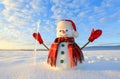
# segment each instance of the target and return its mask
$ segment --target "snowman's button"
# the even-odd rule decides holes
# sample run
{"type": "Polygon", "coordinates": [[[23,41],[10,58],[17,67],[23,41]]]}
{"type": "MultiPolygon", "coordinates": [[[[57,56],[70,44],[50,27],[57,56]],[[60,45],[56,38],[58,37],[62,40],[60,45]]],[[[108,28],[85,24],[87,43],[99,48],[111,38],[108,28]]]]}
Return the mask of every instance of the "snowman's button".
{"type": "Polygon", "coordinates": [[[64,60],[60,60],[60,63],[64,63],[64,60]]]}
{"type": "Polygon", "coordinates": [[[62,56],[64,53],[64,51],[61,51],[62,56]]]}
{"type": "Polygon", "coordinates": [[[62,44],[60,45],[63,47],[66,45],[62,44]]]}

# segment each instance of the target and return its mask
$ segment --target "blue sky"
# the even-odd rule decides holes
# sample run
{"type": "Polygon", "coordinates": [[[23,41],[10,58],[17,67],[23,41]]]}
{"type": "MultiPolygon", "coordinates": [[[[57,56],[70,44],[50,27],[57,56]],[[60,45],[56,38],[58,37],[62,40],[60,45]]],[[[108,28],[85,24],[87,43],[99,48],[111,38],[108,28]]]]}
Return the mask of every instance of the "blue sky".
{"type": "MultiPolygon", "coordinates": [[[[48,45],[50,45],[56,37],[56,24],[59,20],[64,19],[70,19],[74,21],[77,27],[77,31],[79,32],[79,36],[80,37],[76,38],[76,42],[81,46],[83,46],[87,41],[90,34],[92,28],[97,29],[102,29],[103,31],[103,33],[101,37],[93,42],[94,43],[89,44],[89,46],[111,45],[120,45],[120,0],[0,0],[0,49],[9,49],[28,48],[34,48],[34,44],[35,42],[32,36],[32,33],[37,31],[36,30],[37,22],[39,21],[41,22],[39,30],[43,38],[45,43],[48,45]]],[[[38,45],[38,48],[43,47],[40,45],[38,45]]]]}

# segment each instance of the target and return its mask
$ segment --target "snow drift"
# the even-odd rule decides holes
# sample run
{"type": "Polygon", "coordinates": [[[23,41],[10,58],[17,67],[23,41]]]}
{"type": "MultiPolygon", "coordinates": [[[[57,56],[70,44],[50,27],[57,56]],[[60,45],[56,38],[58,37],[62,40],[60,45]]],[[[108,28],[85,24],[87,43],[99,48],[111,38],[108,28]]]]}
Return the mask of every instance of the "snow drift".
{"type": "Polygon", "coordinates": [[[85,60],[83,63],[84,64],[79,64],[79,66],[74,68],[75,69],[65,70],[58,70],[54,68],[51,68],[48,64],[47,66],[46,62],[48,51],[37,51],[37,55],[35,58],[33,54],[35,52],[31,51],[0,51],[0,79],[120,79],[120,50],[97,50],[99,51],[92,50],[94,51],[82,51],[84,52],[85,60]]]}

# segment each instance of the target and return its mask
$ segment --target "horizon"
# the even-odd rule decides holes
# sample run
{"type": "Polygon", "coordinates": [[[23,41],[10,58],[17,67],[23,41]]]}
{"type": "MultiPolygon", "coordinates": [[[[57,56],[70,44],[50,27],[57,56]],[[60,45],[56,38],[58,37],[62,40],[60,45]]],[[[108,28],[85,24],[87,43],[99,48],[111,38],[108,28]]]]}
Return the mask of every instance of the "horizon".
{"type": "MultiPolygon", "coordinates": [[[[115,46],[87,46],[81,50],[120,50],[120,45],[115,45],[115,46]],[[109,49],[108,47],[110,47],[109,49]],[[103,48],[104,47],[104,48],[103,48]],[[112,47],[112,48],[111,48],[112,47]]],[[[30,49],[30,48],[29,49],[20,49],[20,48],[19,49],[0,49],[0,51],[35,51],[35,49],[33,48],[30,49]]],[[[41,48],[37,48],[36,51],[49,51],[46,48],[43,48],[41,49],[41,48]]]]}
{"type": "MultiPolygon", "coordinates": [[[[56,24],[59,20],[64,19],[69,19],[73,20],[76,25],[77,30],[79,34],[79,37],[75,39],[76,43],[81,47],[88,41],[88,38],[91,32],[92,28],[97,29],[101,29],[104,33],[97,39],[92,43],[91,43],[86,47],[91,46],[105,46],[105,45],[109,46],[120,45],[120,32],[118,28],[120,28],[120,0],[90,0],[92,1],[86,0],[67,0],[63,1],[55,0],[24,0],[26,1],[22,0],[17,1],[13,0],[1,0],[0,3],[0,49],[24,49],[22,48],[29,49],[34,49],[35,45],[35,41],[32,35],[35,32],[37,32],[37,23],[40,22],[38,31],[40,32],[45,44],[49,45],[53,42],[56,37],[56,24]]],[[[41,48],[45,48],[37,43],[37,49],[41,48]]]]}

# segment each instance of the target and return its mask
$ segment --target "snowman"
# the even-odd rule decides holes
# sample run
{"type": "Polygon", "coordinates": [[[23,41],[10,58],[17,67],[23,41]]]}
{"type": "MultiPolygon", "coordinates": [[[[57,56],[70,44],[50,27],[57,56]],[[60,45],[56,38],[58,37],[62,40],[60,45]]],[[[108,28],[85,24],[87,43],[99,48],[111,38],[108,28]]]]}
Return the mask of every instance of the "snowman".
{"type": "Polygon", "coordinates": [[[78,35],[78,34],[75,24],[72,20],[65,19],[60,21],[57,24],[57,29],[56,27],[57,32],[57,34],[56,32],[57,37],[51,45],[50,49],[45,45],[43,40],[39,32],[35,33],[33,33],[33,36],[35,39],[36,40],[41,44],[43,44],[49,51],[48,55],[47,62],[52,68],[62,69],[66,69],[75,68],[73,67],[77,66],[78,63],[83,63],[81,62],[85,59],[84,58],[83,54],[81,50],[91,42],[92,42],[96,39],[101,36],[102,32],[102,30],[100,29],[94,30],[94,27],[92,30],[90,35],[88,39],[88,41],[84,46],[80,48],[76,43],[74,37],[75,39],[78,35]]]}
{"type": "Polygon", "coordinates": [[[62,20],[57,23],[57,29],[56,27],[57,32],[56,35],[57,37],[52,44],[49,50],[47,62],[51,67],[55,67],[61,69],[69,69],[74,67],[77,66],[78,62],[82,63],[82,62],[84,59],[83,54],[80,47],[77,45],[74,38],[76,38],[78,35],[78,33],[76,29],[75,23],[71,20],[70,20],[64,19],[66,20],[62,20]]]}

